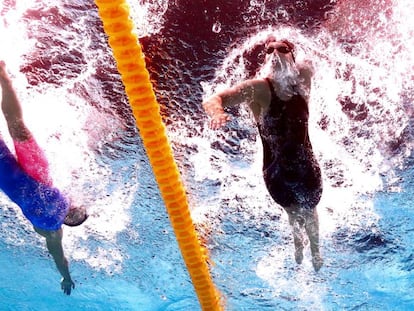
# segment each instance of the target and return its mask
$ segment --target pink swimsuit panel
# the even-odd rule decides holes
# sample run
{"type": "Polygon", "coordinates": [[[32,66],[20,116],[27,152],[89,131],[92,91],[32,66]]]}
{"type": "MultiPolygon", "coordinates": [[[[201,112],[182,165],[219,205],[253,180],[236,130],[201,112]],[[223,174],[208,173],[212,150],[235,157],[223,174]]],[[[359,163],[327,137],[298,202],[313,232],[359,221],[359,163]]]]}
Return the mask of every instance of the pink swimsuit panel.
{"type": "Polygon", "coordinates": [[[17,159],[23,170],[33,178],[38,181],[42,183],[46,184],[50,186],[52,185],[51,179],[49,173],[49,165],[44,153],[42,149],[38,145],[34,138],[32,136],[29,140],[23,141],[14,141],[14,143],[17,159]]]}

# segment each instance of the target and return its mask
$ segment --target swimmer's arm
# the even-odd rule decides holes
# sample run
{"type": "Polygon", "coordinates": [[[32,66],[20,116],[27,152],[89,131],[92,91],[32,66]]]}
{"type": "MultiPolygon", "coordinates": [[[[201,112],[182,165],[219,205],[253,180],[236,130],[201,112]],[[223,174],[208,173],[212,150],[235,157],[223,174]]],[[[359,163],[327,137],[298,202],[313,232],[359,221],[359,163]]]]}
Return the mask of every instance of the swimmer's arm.
{"type": "Polygon", "coordinates": [[[314,69],[313,64],[309,61],[304,61],[306,62],[302,63],[299,69],[300,73],[300,75],[303,81],[303,85],[305,90],[305,94],[303,94],[307,100],[309,99],[311,87],[312,78],[314,74],[314,69]]]}
{"type": "Polygon", "coordinates": [[[62,277],[61,283],[61,287],[65,294],[70,295],[71,291],[75,286],[74,282],[72,280],[70,275],[68,262],[64,254],[62,243],[63,232],[61,228],[56,231],[48,231],[37,228],[34,230],[41,235],[46,238],[46,242],[49,253],[51,254],[55,262],[56,266],[62,277]]]}
{"type": "Polygon", "coordinates": [[[229,107],[237,105],[243,102],[250,102],[254,100],[256,80],[248,80],[237,85],[215,94],[210,97],[202,103],[202,105],[206,113],[211,117],[211,121],[210,126],[213,129],[217,129],[224,125],[231,117],[224,111],[224,107],[229,107]]]}
{"type": "Polygon", "coordinates": [[[210,128],[215,129],[217,129],[224,125],[231,118],[228,114],[224,112],[222,98],[220,94],[214,94],[202,103],[203,108],[207,114],[211,119],[210,122],[210,128]]]}

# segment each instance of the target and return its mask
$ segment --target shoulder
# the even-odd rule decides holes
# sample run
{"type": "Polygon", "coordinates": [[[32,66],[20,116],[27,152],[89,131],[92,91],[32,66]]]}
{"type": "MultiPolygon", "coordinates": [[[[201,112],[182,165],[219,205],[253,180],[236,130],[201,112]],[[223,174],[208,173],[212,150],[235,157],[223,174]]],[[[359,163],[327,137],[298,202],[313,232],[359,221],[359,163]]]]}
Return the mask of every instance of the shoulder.
{"type": "Polygon", "coordinates": [[[300,93],[308,102],[311,89],[312,82],[312,78],[314,74],[314,69],[313,65],[310,61],[306,61],[297,66],[300,74],[301,84],[300,93]]]}
{"type": "Polygon", "coordinates": [[[259,116],[262,112],[267,110],[270,104],[271,98],[272,97],[271,92],[270,86],[268,81],[265,77],[264,79],[257,79],[249,81],[249,86],[252,91],[252,99],[248,104],[254,115],[257,121],[259,116]]]}
{"type": "Polygon", "coordinates": [[[266,78],[256,79],[247,80],[241,84],[245,85],[243,86],[245,87],[249,87],[254,88],[254,89],[259,91],[263,91],[268,89],[268,83],[266,78]]]}
{"type": "Polygon", "coordinates": [[[219,93],[223,96],[230,95],[236,93],[252,94],[259,91],[263,91],[265,86],[267,85],[267,84],[266,80],[262,79],[251,79],[238,83],[231,87],[219,93]]]}
{"type": "Polygon", "coordinates": [[[261,79],[257,79],[253,81],[252,82],[252,87],[254,88],[255,92],[255,96],[257,100],[264,100],[266,101],[270,100],[271,94],[271,89],[270,89],[272,85],[269,79],[265,78],[261,79]]]}
{"type": "Polygon", "coordinates": [[[270,90],[269,85],[266,79],[253,79],[242,82],[239,85],[235,87],[238,88],[238,91],[244,93],[246,97],[250,97],[251,101],[255,102],[258,101],[266,100],[271,97],[270,96],[270,90]]]}
{"type": "Polygon", "coordinates": [[[301,76],[308,79],[311,79],[314,74],[315,70],[313,65],[311,61],[307,60],[297,65],[301,76]]]}
{"type": "Polygon", "coordinates": [[[216,96],[220,97],[222,102],[223,106],[231,106],[245,102],[250,105],[267,97],[269,92],[268,88],[267,83],[264,79],[251,79],[239,83],[235,85],[216,94],[216,96]]]}

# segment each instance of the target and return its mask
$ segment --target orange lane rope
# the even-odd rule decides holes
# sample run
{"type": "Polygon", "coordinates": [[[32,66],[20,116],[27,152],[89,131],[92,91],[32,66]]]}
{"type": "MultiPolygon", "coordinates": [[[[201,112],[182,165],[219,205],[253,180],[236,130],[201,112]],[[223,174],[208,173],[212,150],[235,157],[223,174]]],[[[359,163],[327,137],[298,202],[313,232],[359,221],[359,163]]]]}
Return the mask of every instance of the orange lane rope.
{"type": "Polygon", "coordinates": [[[191,216],[185,191],[166,133],[166,129],[161,117],[159,108],[145,63],[143,52],[136,36],[133,32],[134,24],[130,17],[128,4],[123,0],[95,0],[101,20],[111,48],[131,106],[150,162],[163,199],[183,257],[201,306],[203,310],[222,310],[221,298],[219,292],[215,287],[208,268],[205,249],[200,245],[191,216]]]}

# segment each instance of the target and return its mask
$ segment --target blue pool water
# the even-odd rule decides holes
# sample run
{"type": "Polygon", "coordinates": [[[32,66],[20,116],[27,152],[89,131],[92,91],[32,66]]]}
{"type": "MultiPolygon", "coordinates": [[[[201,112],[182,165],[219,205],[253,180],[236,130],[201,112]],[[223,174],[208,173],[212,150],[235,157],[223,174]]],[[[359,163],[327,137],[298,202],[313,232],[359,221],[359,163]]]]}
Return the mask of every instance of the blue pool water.
{"type": "MultiPolygon", "coordinates": [[[[327,1],[218,1],[155,1],[130,1],[131,11],[148,62],[148,66],[174,153],[186,187],[193,217],[210,253],[213,280],[224,297],[226,310],[414,310],[414,261],[413,154],[413,88],[414,6],[411,0],[327,1]],[[289,38],[297,45],[297,60],[311,58],[316,70],[311,97],[310,137],[323,171],[324,191],[319,207],[322,247],[325,264],[319,273],[314,273],[308,251],[301,267],[294,262],[292,238],[286,215],[268,196],[261,177],[261,148],[251,116],[243,106],[230,111],[234,119],[224,129],[214,132],[207,128],[207,119],[200,106],[203,97],[238,80],[255,76],[264,56],[257,43],[270,33],[289,38]]],[[[91,216],[82,228],[64,228],[64,246],[76,287],[71,296],[64,296],[59,287],[59,276],[41,238],[36,236],[18,208],[0,193],[0,310],[134,310],[154,311],[201,310],[185,267],[146,156],[93,1],[41,0],[31,2],[10,0],[0,3],[0,59],[5,60],[23,105],[25,119],[50,160],[55,183],[88,208],[91,216]]],[[[4,120],[0,117],[0,131],[10,144],[4,120]]]]}

